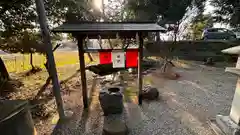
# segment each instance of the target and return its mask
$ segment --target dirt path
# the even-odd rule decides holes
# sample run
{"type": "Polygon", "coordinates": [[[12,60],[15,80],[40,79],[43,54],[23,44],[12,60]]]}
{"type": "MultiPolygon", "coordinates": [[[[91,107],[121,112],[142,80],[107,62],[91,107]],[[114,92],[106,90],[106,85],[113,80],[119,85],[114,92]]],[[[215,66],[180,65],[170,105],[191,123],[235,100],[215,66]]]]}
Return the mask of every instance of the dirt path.
{"type": "Polygon", "coordinates": [[[92,134],[100,135],[102,131],[103,122],[102,115],[103,115],[98,99],[99,88],[100,87],[96,86],[96,80],[92,80],[94,81],[89,81],[88,85],[89,93],[89,108],[85,110],[83,109],[81,92],[79,83],[75,88],[75,86],[70,88],[70,89],[75,91],[69,93],[69,95],[67,95],[63,96],[65,110],[70,110],[74,113],[73,116],[66,120],[58,123],[52,134],[55,135],[77,135],[81,134],[88,135],[94,135],[92,134]]]}

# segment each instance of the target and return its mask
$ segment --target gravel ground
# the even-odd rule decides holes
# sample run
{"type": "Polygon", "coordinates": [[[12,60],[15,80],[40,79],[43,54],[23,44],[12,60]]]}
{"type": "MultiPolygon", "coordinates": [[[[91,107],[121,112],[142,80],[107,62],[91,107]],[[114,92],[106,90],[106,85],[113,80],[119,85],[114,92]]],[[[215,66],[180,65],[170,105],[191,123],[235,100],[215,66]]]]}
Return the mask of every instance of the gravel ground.
{"type": "Polygon", "coordinates": [[[141,112],[141,118],[143,121],[135,125],[140,125],[141,128],[135,127],[136,130],[129,134],[134,135],[200,135],[214,135],[214,134],[207,123],[208,118],[212,118],[219,114],[228,115],[230,110],[232,100],[234,93],[236,82],[236,77],[229,74],[225,73],[223,68],[213,68],[205,67],[204,70],[196,67],[192,69],[175,69],[182,76],[179,80],[175,81],[166,81],[163,88],[158,83],[161,79],[154,77],[155,87],[158,87],[161,94],[161,100],[159,101],[148,103],[144,101],[142,108],[137,109],[141,112]]]}
{"type": "MultiPolygon", "coordinates": [[[[129,135],[215,135],[207,123],[208,118],[215,117],[217,114],[228,115],[229,113],[237,79],[235,76],[225,73],[223,68],[219,68],[201,67],[197,66],[190,69],[177,68],[176,70],[182,77],[178,80],[169,80],[164,82],[164,86],[160,83],[162,79],[153,75],[152,78],[155,86],[159,89],[161,97],[160,100],[152,102],[143,102],[142,107],[130,102],[125,104],[126,123],[130,129],[129,135]]],[[[98,102],[98,92],[96,91],[92,93],[93,97],[90,107],[87,111],[83,111],[82,106],[75,107],[73,117],[63,123],[59,123],[53,134],[59,135],[60,134],[73,135],[77,134],[86,135],[100,135],[102,131],[103,120],[104,120],[100,106],[98,102]]],[[[77,98],[80,103],[82,98],[77,98]]]]}

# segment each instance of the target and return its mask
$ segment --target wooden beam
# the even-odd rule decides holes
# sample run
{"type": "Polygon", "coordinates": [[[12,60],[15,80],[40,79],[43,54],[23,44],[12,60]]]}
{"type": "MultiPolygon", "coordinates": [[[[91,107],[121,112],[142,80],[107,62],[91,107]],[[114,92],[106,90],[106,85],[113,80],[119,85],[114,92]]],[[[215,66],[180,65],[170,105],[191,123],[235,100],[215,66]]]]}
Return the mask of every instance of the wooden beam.
{"type": "MultiPolygon", "coordinates": [[[[88,44],[86,44],[90,42],[88,38],[86,39],[88,40],[84,42],[84,45],[87,50],[88,48],[88,44]]],[[[90,62],[93,62],[93,59],[90,53],[89,52],[87,53],[89,60],[90,58],[90,62]]]]}
{"type": "Polygon", "coordinates": [[[79,58],[80,68],[81,76],[82,92],[83,100],[84,108],[88,108],[88,102],[87,87],[87,82],[86,78],[85,65],[84,50],[83,44],[84,40],[84,38],[80,37],[78,37],[78,46],[79,58]]]}
{"type": "Polygon", "coordinates": [[[52,78],[53,89],[53,93],[55,97],[57,106],[58,114],[59,114],[59,118],[61,119],[65,118],[65,116],[64,112],[62,99],[60,91],[60,85],[57,74],[56,66],[54,56],[53,54],[51,41],[50,34],[47,24],[45,9],[44,4],[42,0],[36,0],[36,7],[39,19],[40,26],[42,33],[43,40],[46,47],[47,59],[49,63],[49,74],[52,78]]]}
{"type": "Polygon", "coordinates": [[[142,85],[143,81],[142,72],[142,68],[143,52],[143,38],[141,33],[138,34],[139,40],[139,51],[138,58],[139,56],[138,61],[138,85],[139,91],[138,100],[140,106],[142,103],[142,85]]]}
{"type": "MultiPolygon", "coordinates": [[[[101,39],[116,39],[116,33],[118,32],[69,32],[67,33],[72,33],[74,37],[78,37],[80,36],[85,38],[88,37],[90,39],[99,39],[99,35],[101,35],[101,39]]],[[[126,38],[135,38],[136,32],[130,32],[126,31],[124,32],[125,31],[121,32],[120,31],[119,36],[121,39],[126,38]]],[[[147,32],[142,32],[142,36],[144,37],[148,36],[147,32]]]]}
{"type": "MultiPolygon", "coordinates": [[[[113,51],[113,50],[117,51],[121,51],[124,49],[85,49],[85,51],[84,49],[85,53],[97,53],[103,51],[113,51]]],[[[132,49],[131,48],[128,48],[128,49],[132,49]]],[[[136,48],[132,48],[133,49],[134,49],[136,48]]],[[[127,49],[126,47],[125,49],[127,49]]]]}

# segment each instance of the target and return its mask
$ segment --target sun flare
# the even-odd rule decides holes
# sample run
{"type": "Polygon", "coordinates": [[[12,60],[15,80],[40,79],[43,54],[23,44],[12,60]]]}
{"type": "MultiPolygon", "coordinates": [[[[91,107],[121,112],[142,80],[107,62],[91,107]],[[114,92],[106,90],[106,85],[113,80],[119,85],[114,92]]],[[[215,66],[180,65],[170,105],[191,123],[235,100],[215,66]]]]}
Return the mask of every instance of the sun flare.
{"type": "Polygon", "coordinates": [[[106,5],[108,2],[108,0],[93,0],[94,6],[96,8],[100,10],[102,10],[102,7],[104,3],[106,5]]]}
{"type": "Polygon", "coordinates": [[[94,5],[97,9],[101,9],[102,7],[102,0],[93,0],[94,5]]]}

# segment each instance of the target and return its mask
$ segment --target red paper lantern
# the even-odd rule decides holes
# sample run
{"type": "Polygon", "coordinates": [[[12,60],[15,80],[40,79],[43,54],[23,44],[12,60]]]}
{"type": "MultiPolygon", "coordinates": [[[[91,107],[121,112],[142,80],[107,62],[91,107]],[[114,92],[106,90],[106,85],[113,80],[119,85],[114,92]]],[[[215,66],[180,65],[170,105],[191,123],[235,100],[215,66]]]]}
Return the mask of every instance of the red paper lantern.
{"type": "Polygon", "coordinates": [[[137,67],[138,65],[138,49],[128,49],[126,52],[126,67],[129,68],[137,67]]]}
{"type": "Polygon", "coordinates": [[[100,64],[108,64],[112,63],[111,52],[112,51],[109,51],[105,52],[99,52],[99,56],[100,64]]]}

